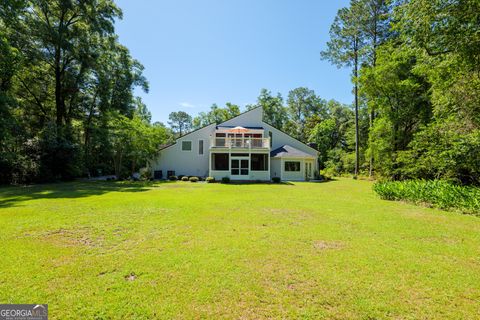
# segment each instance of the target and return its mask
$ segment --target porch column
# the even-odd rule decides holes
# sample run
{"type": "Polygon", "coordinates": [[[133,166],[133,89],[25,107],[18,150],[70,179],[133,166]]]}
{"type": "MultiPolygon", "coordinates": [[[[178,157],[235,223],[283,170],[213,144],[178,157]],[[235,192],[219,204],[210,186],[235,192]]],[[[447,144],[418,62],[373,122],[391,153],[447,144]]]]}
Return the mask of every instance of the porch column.
{"type": "Polygon", "coordinates": [[[211,163],[212,153],[210,148],[209,147],[208,156],[209,157],[208,164],[208,176],[211,176],[211,163]]]}
{"type": "Polygon", "coordinates": [[[283,158],[280,158],[280,178],[283,182],[283,176],[284,166],[284,162],[283,158]]]}

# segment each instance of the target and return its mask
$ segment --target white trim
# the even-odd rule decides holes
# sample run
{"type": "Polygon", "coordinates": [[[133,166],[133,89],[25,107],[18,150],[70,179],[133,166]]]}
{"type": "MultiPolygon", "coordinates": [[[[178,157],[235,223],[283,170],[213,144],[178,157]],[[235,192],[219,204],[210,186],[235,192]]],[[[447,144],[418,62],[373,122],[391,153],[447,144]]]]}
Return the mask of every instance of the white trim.
{"type": "Polygon", "coordinates": [[[244,180],[249,178],[250,176],[250,155],[246,156],[235,156],[235,154],[230,154],[230,178],[233,180],[244,180]],[[231,163],[235,160],[237,160],[239,165],[238,168],[233,168],[239,170],[239,174],[237,175],[232,174],[232,170],[231,163]],[[247,167],[248,174],[246,175],[242,175],[241,172],[242,168],[241,164],[244,159],[248,162],[247,167]]]}

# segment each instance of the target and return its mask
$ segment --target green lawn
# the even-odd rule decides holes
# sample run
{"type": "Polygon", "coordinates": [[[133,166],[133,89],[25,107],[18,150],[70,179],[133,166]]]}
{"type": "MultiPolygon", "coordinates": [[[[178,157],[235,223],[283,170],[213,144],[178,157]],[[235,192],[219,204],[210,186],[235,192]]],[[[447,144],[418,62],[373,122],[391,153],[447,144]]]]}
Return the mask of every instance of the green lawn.
{"type": "Polygon", "coordinates": [[[164,318],[245,318],[370,319],[479,319],[480,312],[480,218],[378,199],[371,190],[371,182],[342,179],[326,183],[300,183],[276,185],[231,185],[179,182],[149,184],[102,182],[43,185],[24,188],[0,188],[0,303],[48,303],[51,319],[81,318],[88,319],[128,318],[137,319],[164,318]]]}

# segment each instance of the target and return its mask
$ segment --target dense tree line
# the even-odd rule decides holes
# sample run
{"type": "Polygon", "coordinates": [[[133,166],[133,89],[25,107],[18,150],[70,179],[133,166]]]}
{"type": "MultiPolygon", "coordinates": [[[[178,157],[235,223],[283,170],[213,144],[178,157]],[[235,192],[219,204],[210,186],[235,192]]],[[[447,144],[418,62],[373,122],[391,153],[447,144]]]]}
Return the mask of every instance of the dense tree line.
{"type": "Polygon", "coordinates": [[[134,87],[140,87],[147,92],[148,84],[142,73],[144,67],[131,56],[128,49],[120,44],[114,31],[114,20],[121,18],[121,10],[110,0],[2,0],[0,8],[0,183],[13,183],[67,179],[82,176],[114,173],[120,176],[125,176],[145,165],[147,160],[169,136],[169,131],[162,124],[150,124],[151,116],[143,102],[133,94],[134,87]]]}
{"type": "MultiPolygon", "coordinates": [[[[429,179],[446,179],[469,184],[480,184],[480,3],[476,0],[351,0],[349,7],[339,10],[330,30],[331,38],[321,56],[339,67],[351,67],[354,99],[352,106],[322,99],[314,91],[302,87],[291,90],[285,98],[262,88],[256,103],[245,108],[263,107],[265,121],[304,142],[315,142],[320,152],[320,168],[327,174],[359,174],[396,179],[422,178],[429,179]]],[[[136,87],[148,91],[148,84],[143,75],[143,67],[118,40],[114,30],[114,20],[121,18],[121,10],[110,0],[2,0],[0,8],[0,183],[13,183],[67,179],[82,176],[114,173],[123,178],[143,167],[158,151],[158,147],[178,136],[211,123],[220,123],[241,113],[241,107],[230,102],[222,107],[214,104],[209,111],[193,116],[181,111],[170,114],[169,128],[159,123],[152,124],[150,113],[140,99],[132,94],[136,87]]]]}
{"type": "Polygon", "coordinates": [[[421,178],[430,179],[447,179],[463,183],[480,184],[480,3],[476,0],[412,0],[408,1],[362,0],[352,0],[349,7],[339,11],[331,30],[331,39],[322,56],[340,66],[353,66],[352,79],[355,89],[355,108],[360,114],[358,125],[359,150],[357,154],[358,172],[368,173],[395,179],[421,178]],[[369,126],[365,124],[368,115],[369,126]]]}

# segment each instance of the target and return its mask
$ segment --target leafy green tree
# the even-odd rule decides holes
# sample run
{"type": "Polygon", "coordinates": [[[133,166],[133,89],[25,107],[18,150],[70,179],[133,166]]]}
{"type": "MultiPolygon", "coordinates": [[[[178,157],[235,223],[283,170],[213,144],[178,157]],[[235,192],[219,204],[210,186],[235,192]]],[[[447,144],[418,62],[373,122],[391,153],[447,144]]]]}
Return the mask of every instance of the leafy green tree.
{"type": "Polygon", "coordinates": [[[327,101],[327,114],[325,118],[316,124],[310,132],[309,140],[316,143],[319,153],[319,161],[320,169],[323,169],[329,166],[330,173],[341,173],[344,169],[343,165],[338,165],[342,157],[351,151],[348,139],[348,135],[354,123],[354,115],[348,106],[344,105],[334,100],[327,101]]]}
{"type": "Polygon", "coordinates": [[[282,130],[286,124],[288,116],[287,117],[286,109],[283,104],[283,99],[280,93],[275,96],[273,96],[271,92],[266,89],[262,89],[259,96],[258,96],[256,104],[250,105],[252,106],[247,106],[247,110],[249,110],[258,107],[262,107],[263,113],[263,120],[268,123],[277,128],[282,130]]]}
{"type": "MultiPolygon", "coordinates": [[[[391,8],[390,1],[386,0],[361,0],[358,4],[361,9],[357,12],[362,13],[360,27],[365,43],[365,47],[364,49],[366,58],[365,62],[367,67],[375,67],[377,58],[377,48],[389,38],[390,34],[391,8]]],[[[366,101],[370,111],[370,128],[372,128],[374,123],[376,108],[373,100],[366,101]]],[[[373,176],[373,153],[369,151],[369,176],[373,176]]]]}
{"type": "Polygon", "coordinates": [[[213,104],[209,112],[200,112],[193,120],[193,128],[197,129],[210,124],[215,123],[219,123],[223,122],[240,114],[240,106],[227,102],[225,108],[220,108],[217,104],[213,104]]]}
{"type": "Polygon", "coordinates": [[[393,45],[385,45],[378,52],[378,63],[374,69],[365,69],[361,79],[363,92],[369,100],[374,101],[379,111],[379,117],[371,131],[370,149],[379,163],[378,169],[383,175],[395,177],[396,161],[398,151],[406,150],[414,135],[422,126],[430,121],[432,113],[432,108],[428,94],[430,86],[426,78],[417,72],[415,68],[418,53],[413,50],[406,50],[402,47],[397,48],[393,45]]]}
{"type": "Polygon", "coordinates": [[[339,10],[331,27],[330,32],[330,40],[327,44],[327,49],[321,52],[321,57],[335,64],[338,68],[345,67],[353,67],[352,78],[354,84],[355,108],[355,170],[355,176],[359,171],[359,131],[358,118],[359,108],[358,85],[358,71],[361,63],[364,59],[365,40],[362,25],[363,8],[359,0],[351,0],[349,8],[343,8],[339,10]]]}
{"type": "Polygon", "coordinates": [[[319,115],[324,118],[325,112],[325,101],[316,95],[314,91],[304,87],[300,87],[292,90],[288,93],[287,106],[286,108],[289,121],[286,125],[286,128],[289,133],[300,141],[307,142],[308,135],[305,131],[305,127],[308,119],[315,115],[319,115]]]}
{"type": "Polygon", "coordinates": [[[187,113],[183,111],[177,111],[179,112],[174,112],[170,113],[169,118],[170,121],[168,123],[174,131],[178,133],[180,136],[192,129],[192,117],[187,113]]]}
{"type": "Polygon", "coordinates": [[[114,111],[130,119],[137,117],[148,123],[151,117],[145,105],[133,95],[134,87],[140,87],[147,92],[148,84],[142,74],[143,66],[131,56],[127,48],[119,44],[113,28],[115,19],[121,18],[121,12],[111,0],[56,0],[52,1],[36,0],[25,1],[3,0],[0,9],[0,72],[1,82],[0,97],[1,129],[6,133],[0,137],[1,166],[5,166],[7,174],[0,177],[4,181],[29,181],[67,179],[102,167],[106,173],[112,167],[109,143],[109,114],[114,111]]]}
{"type": "Polygon", "coordinates": [[[452,117],[443,121],[436,121],[431,123],[416,133],[407,150],[398,153],[398,168],[396,173],[400,179],[446,179],[456,183],[480,185],[480,137],[480,131],[476,130],[472,131],[467,129],[459,130],[456,117],[452,117]]]}

